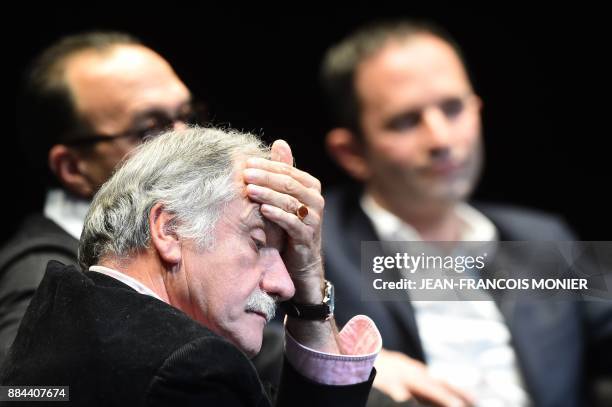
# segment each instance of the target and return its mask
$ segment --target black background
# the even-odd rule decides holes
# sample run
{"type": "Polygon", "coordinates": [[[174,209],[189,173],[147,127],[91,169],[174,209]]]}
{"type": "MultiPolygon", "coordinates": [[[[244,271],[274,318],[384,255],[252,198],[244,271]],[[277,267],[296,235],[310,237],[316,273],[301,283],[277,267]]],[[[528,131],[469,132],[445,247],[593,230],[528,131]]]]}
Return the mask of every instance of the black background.
{"type": "MultiPolygon", "coordinates": [[[[433,2],[388,6],[373,2],[334,6],[280,8],[247,7],[214,7],[209,4],[179,6],[149,3],[125,11],[125,5],[58,7],[25,6],[5,18],[12,26],[5,34],[5,63],[13,62],[16,67],[5,89],[12,89],[7,97],[14,107],[18,81],[31,58],[62,35],[93,29],[112,29],[130,32],[168,59],[195,94],[208,103],[215,123],[255,132],[269,141],[283,137],[292,145],[298,166],[317,176],[328,187],[348,180],[328,158],[323,147],[323,138],[328,125],[317,82],[318,67],[325,49],[358,25],[375,19],[400,16],[428,18],[446,27],[463,47],[477,93],[484,101],[483,117],[487,168],[474,198],[531,207],[563,215],[584,240],[612,240],[609,192],[610,177],[608,145],[610,116],[609,71],[602,66],[611,53],[604,12],[582,4],[561,8],[557,5],[534,10],[533,6],[514,3],[487,8],[463,8],[449,3],[433,2]]],[[[2,205],[6,238],[26,212],[40,209],[42,194],[35,175],[28,172],[9,126],[3,138],[4,152],[0,170],[5,184],[2,205]]]]}

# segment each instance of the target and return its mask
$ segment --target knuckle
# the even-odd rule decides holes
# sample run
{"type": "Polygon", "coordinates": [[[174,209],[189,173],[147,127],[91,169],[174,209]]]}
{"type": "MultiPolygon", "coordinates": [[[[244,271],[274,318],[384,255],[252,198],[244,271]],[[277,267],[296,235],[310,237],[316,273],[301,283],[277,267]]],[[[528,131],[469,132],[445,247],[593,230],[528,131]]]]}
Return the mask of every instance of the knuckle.
{"type": "Polygon", "coordinates": [[[291,194],[295,193],[297,189],[297,185],[295,181],[291,178],[288,178],[283,181],[283,187],[284,191],[290,194],[291,194]]]}
{"type": "Polygon", "coordinates": [[[267,172],[266,171],[263,175],[263,180],[265,185],[270,185],[271,179],[270,174],[267,172]]]}
{"type": "Polygon", "coordinates": [[[324,208],[325,204],[325,200],[323,196],[321,195],[317,195],[316,199],[316,203],[318,207],[322,210],[324,208]]]}
{"type": "Polygon", "coordinates": [[[298,208],[299,208],[299,204],[296,199],[288,198],[286,207],[288,212],[293,213],[297,212],[298,208]]]}
{"type": "Polygon", "coordinates": [[[282,174],[287,175],[291,175],[292,173],[293,167],[292,167],[285,163],[278,163],[280,164],[279,168],[279,172],[282,174]]]}

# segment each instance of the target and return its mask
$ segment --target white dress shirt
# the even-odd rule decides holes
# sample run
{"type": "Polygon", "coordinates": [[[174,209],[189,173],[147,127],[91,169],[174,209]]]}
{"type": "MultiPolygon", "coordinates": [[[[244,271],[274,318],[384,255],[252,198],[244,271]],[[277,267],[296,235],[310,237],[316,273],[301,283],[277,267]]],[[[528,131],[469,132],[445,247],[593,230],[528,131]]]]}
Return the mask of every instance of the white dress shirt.
{"type": "MultiPolygon", "coordinates": [[[[429,371],[432,375],[471,392],[476,398],[477,406],[490,407],[515,407],[526,406],[530,404],[516,360],[516,356],[511,344],[511,336],[503,317],[495,303],[491,301],[412,301],[419,333],[429,371]]],[[[422,241],[417,230],[377,204],[370,195],[364,194],[360,203],[362,208],[371,221],[379,238],[384,241],[422,241]]],[[[474,208],[463,203],[456,206],[456,214],[462,223],[461,241],[497,241],[497,231],[492,222],[474,208]]]]}
{"type": "Polygon", "coordinates": [[[52,189],[47,192],[44,208],[44,215],[56,223],[64,230],[79,241],[85,218],[90,205],[90,201],[76,197],[67,193],[61,189],[52,189]]]}

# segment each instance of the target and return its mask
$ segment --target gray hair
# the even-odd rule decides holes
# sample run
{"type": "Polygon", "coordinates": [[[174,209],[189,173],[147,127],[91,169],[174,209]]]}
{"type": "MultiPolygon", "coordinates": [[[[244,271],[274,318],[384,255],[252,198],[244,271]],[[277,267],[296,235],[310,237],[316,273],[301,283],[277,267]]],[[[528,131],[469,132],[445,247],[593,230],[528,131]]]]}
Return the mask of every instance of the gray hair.
{"type": "Polygon", "coordinates": [[[140,145],[102,187],[95,196],[87,214],[79,245],[78,261],[84,270],[108,257],[121,261],[127,259],[129,255],[149,246],[150,238],[149,212],[154,205],[162,203],[165,211],[174,215],[171,227],[179,237],[191,240],[201,249],[211,245],[214,228],[225,206],[238,196],[239,192],[234,177],[236,159],[253,156],[269,157],[269,150],[257,136],[236,131],[194,126],[184,130],[168,132],[140,145]]]}

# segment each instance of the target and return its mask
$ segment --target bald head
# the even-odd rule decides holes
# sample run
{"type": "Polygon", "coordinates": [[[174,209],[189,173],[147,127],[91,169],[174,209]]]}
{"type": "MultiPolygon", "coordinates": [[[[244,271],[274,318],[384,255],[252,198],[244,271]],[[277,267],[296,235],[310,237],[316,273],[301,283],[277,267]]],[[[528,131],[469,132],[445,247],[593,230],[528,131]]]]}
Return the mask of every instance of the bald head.
{"type": "Polygon", "coordinates": [[[46,167],[51,170],[48,179],[52,186],[57,180],[63,188],[80,197],[90,198],[109,177],[118,163],[141,142],[142,136],[174,126],[182,126],[193,119],[190,92],[167,62],[158,54],[129,35],[111,32],[92,32],[67,37],[50,46],[35,61],[26,84],[21,112],[24,118],[22,136],[27,151],[33,153],[31,159],[37,171],[44,173],[46,167]]]}
{"type": "Polygon", "coordinates": [[[135,44],[122,44],[100,51],[91,49],[78,53],[67,60],[65,66],[65,79],[71,93],[75,109],[79,116],[85,118],[89,126],[96,129],[96,133],[107,134],[115,134],[129,127],[137,116],[151,110],[172,110],[189,101],[189,91],[166,61],[151,49],[135,44]]]}

